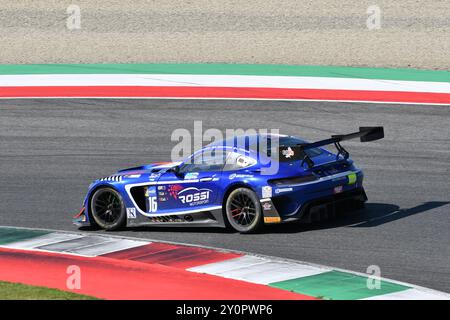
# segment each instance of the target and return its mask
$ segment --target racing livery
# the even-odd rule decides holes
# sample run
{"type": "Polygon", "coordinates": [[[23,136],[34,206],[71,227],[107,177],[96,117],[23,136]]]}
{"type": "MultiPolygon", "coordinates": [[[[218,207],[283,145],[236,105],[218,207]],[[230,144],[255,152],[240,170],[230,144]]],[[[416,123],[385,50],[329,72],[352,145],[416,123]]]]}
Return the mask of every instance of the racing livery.
{"type": "Polygon", "coordinates": [[[96,180],[90,185],[81,210],[74,218],[74,223],[79,226],[96,226],[112,231],[125,226],[204,226],[231,227],[242,233],[255,232],[261,225],[294,221],[308,222],[321,220],[334,215],[341,208],[361,208],[367,199],[363,186],[363,172],[356,166],[340,143],[346,140],[357,138],[362,142],[377,140],[384,137],[383,127],[361,127],[358,132],[344,135],[335,135],[328,139],[310,143],[293,136],[268,134],[240,136],[215,142],[199,150],[182,162],[176,163],[155,163],[122,170],[110,176],[96,180]],[[336,154],[328,151],[323,146],[334,144],[337,150],[336,154]]]}

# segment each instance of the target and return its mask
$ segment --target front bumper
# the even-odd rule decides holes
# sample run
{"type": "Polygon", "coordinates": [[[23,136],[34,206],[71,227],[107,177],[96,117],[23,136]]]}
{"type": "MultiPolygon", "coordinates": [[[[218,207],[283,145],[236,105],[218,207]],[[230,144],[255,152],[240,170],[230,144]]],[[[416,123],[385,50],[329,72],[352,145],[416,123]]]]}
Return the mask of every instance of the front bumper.
{"type": "Polygon", "coordinates": [[[73,224],[79,227],[88,226],[90,226],[90,223],[86,213],[85,207],[83,207],[78,214],[76,214],[73,218],[73,224]]]}

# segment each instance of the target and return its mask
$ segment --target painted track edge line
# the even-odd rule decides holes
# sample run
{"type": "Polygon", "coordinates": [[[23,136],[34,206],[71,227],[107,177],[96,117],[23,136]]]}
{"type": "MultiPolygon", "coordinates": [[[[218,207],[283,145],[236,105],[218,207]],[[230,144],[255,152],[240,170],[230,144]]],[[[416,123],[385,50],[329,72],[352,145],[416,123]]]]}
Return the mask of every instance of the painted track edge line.
{"type": "Polygon", "coordinates": [[[118,300],[139,299],[165,300],[169,299],[182,300],[235,300],[237,296],[244,300],[251,300],[251,294],[257,289],[258,297],[252,299],[270,299],[307,300],[316,298],[310,296],[289,292],[285,290],[229,279],[207,275],[196,274],[185,270],[159,264],[149,264],[131,260],[124,260],[120,261],[102,256],[91,257],[65,256],[57,252],[45,253],[32,250],[23,250],[0,248],[0,254],[5,255],[4,264],[0,264],[0,269],[5,270],[0,278],[5,281],[48,287],[67,291],[67,278],[66,267],[74,263],[84,270],[84,284],[80,293],[101,298],[118,300]],[[42,260],[36,272],[30,274],[28,271],[35,259],[42,260]],[[98,277],[99,270],[103,274],[107,274],[111,277],[98,277]],[[225,286],[223,291],[217,293],[217,286],[225,286]],[[117,285],[124,288],[124,290],[116,291],[117,285]],[[198,282],[202,283],[202,290],[198,290],[198,282]],[[172,281],[168,288],[168,280],[172,281]],[[123,277],[124,271],[127,277],[123,277]],[[46,260],[45,257],[52,257],[46,260]]]}
{"type": "Polygon", "coordinates": [[[314,76],[319,77],[362,78],[392,80],[427,81],[449,82],[450,78],[450,73],[446,70],[435,70],[411,68],[373,68],[361,66],[313,65],[266,64],[257,64],[193,63],[161,63],[157,64],[131,63],[110,63],[106,64],[24,64],[0,65],[0,75],[38,74],[59,74],[63,73],[80,74],[92,73],[113,74],[134,73],[138,74],[147,73],[182,74],[205,74],[242,75],[287,76],[314,76]]]}
{"type": "Polygon", "coordinates": [[[438,103],[416,102],[387,101],[354,100],[343,100],[335,99],[337,100],[325,99],[292,99],[248,98],[239,98],[195,97],[125,97],[98,97],[94,96],[76,97],[41,97],[37,96],[35,97],[0,97],[0,100],[16,100],[39,99],[74,99],[72,100],[81,99],[97,99],[101,100],[103,99],[126,100],[217,100],[240,101],[298,101],[303,102],[307,101],[318,102],[327,102],[350,103],[359,103],[382,104],[414,105],[446,106],[450,106],[450,103],[438,103]]]}
{"type": "Polygon", "coordinates": [[[278,100],[282,99],[293,100],[297,99],[312,100],[336,100],[392,102],[390,101],[417,103],[427,103],[446,104],[450,103],[450,93],[390,91],[359,90],[353,89],[344,90],[328,89],[317,89],[301,88],[297,89],[281,88],[262,88],[244,87],[240,88],[226,87],[213,87],[209,86],[195,87],[188,86],[178,87],[150,86],[134,86],[130,87],[112,86],[75,86],[71,87],[0,87],[0,98],[24,98],[28,97],[41,98],[57,97],[62,98],[109,98],[114,97],[129,98],[143,97],[152,98],[160,97],[173,98],[190,98],[199,99],[212,98],[239,99],[269,99],[278,100]]]}
{"type": "MultiPolygon", "coordinates": [[[[244,251],[221,248],[210,246],[199,245],[172,241],[139,238],[126,236],[112,235],[100,233],[95,233],[96,235],[120,239],[126,239],[138,241],[147,241],[150,243],[163,243],[175,245],[195,247],[209,249],[226,253],[235,253],[243,255],[247,255],[266,259],[283,262],[303,265],[315,268],[339,271],[360,276],[367,277],[368,275],[364,273],[341,268],[337,268],[325,265],[287,258],[278,257],[248,252],[244,251]]],[[[409,283],[383,277],[379,280],[386,281],[405,286],[432,294],[438,295],[450,300],[450,293],[445,292],[409,283]]],[[[21,227],[0,225],[0,228],[9,228],[18,229],[35,230],[53,232],[59,232],[75,234],[81,234],[86,236],[94,234],[89,232],[77,231],[68,231],[51,229],[39,228],[21,227]]],[[[70,253],[64,253],[67,255],[78,255],[70,253]]]]}

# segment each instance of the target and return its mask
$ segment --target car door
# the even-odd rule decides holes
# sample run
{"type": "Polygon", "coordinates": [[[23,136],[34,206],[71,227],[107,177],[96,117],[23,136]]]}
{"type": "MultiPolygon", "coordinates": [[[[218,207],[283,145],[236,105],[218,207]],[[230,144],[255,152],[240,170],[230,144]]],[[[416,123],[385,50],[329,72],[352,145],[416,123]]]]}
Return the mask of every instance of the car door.
{"type": "Polygon", "coordinates": [[[219,160],[226,155],[221,151],[211,149],[207,150],[203,150],[195,154],[179,166],[179,171],[169,170],[161,174],[156,185],[149,189],[148,206],[148,211],[156,215],[176,214],[180,212],[194,211],[205,209],[211,209],[219,206],[218,201],[221,191],[219,187],[224,164],[224,160],[219,160]]]}

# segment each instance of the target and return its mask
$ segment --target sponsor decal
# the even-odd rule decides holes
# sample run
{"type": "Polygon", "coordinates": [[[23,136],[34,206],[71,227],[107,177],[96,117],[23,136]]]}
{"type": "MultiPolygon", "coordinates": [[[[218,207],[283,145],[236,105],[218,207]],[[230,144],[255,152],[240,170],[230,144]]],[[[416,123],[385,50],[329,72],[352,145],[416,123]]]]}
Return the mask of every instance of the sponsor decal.
{"type": "Polygon", "coordinates": [[[341,193],[343,190],[343,186],[341,185],[342,186],[337,186],[333,188],[333,193],[336,194],[341,193]]]}
{"type": "Polygon", "coordinates": [[[127,208],[126,210],[127,214],[127,218],[130,219],[135,219],[136,217],[136,209],[134,208],[127,208]]]}
{"type": "Polygon", "coordinates": [[[210,195],[213,191],[209,189],[200,189],[193,187],[189,187],[178,192],[178,198],[182,204],[188,204],[191,206],[201,205],[204,204],[209,203],[210,195]]]}
{"type": "Polygon", "coordinates": [[[275,194],[279,194],[280,193],[293,191],[293,188],[278,188],[280,189],[275,189],[275,194]]]}
{"type": "Polygon", "coordinates": [[[152,181],[153,181],[159,178],[161,174],[162,173],[156,172],[158,173],[151,173],[149,177],[149,180],[152,181]]]}
{"type": "Polygon", "coordinates": [[[270,202],[266,202],[262,204],[263,209],[266,211],[271,210],[272,208],[272,206],[270,202]]]}
{"type": "Polygon", "coordinates": [[[156,188],[154,187],[147,187],[145,192],[145,196],[148,197],[157,195],[156,194],[156,188]]]}
{"type": "Polygon", "coordinates": [[[169,185],[168,190],[169,193],[172,198],[177,199],[178,199],[178,192],[179,192],[184,188],[180,185],[169,185]]]}
{"type": "Polygon", "coordinates": [[[160,197],[159,196],[158,201],[163,202],[168,201],[168,198],[166,197],[160,197]]]}
{"type": "Polygon", "coordinates": [[[270,186],[263,186],[262,189],[262,198],[268,198],[272,197],[272,187],[270,186]]]}
{"type": "Polygon", "coordinates": [[[229,175],[229,179],[232,180],[238,178],[242,179],[249,178],[253,178],[254,176],[255,175],[247,174],[238,174],[234,173],[229,175]]]}
{"type": "Polygon", "coordinates": [[[166,196],[167,193],[164,191],[159,191],[158,194],[158,196],[166,196]]]}
{"type": "Polygon", "coordinates": [[[264,222],[267,223],[279,223],[281,222],[281,218],[279,217],[264,217],[264,222]]]}
{"type": "Polygon", "coordinates": [[[185,180],[188,180],[197,179],[199,174],[198,172],[193,172],[189,173],[186,173],[184,177],[185,180]]]}
{"type": "Polygon", "coordinates": [[[122,176],[125,178],[132,178],[130,179],[136,178],[140,178],[141,176],[141,174],[130,174],[122,176]]]}
{"type": "Polygon", "coordinates": [[[166,190],[166,186],[158,186],[157,189],[160,190],[166,190]]]}
{"type": "Polygon", "coordinates": [[[241,156],[237,158],[236,162],[237,166],[238,166],[243,168],[248,166],[252,163],[251,162],[250,158],[243,156],[241,156]]]}
{"type": "Polygon", "coordinates": [[[282,155],[286,158],[290,158],[294,156],[295,154],[293,150],[289,147],[287,149],[283,150],[282,151],[282,155]]]}

